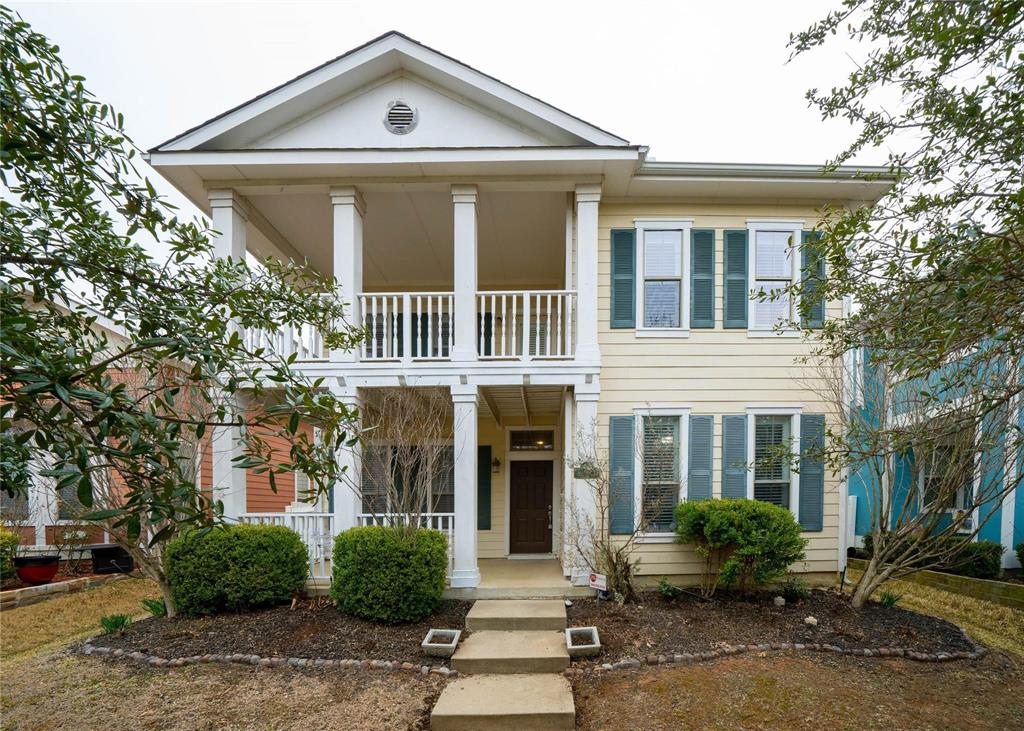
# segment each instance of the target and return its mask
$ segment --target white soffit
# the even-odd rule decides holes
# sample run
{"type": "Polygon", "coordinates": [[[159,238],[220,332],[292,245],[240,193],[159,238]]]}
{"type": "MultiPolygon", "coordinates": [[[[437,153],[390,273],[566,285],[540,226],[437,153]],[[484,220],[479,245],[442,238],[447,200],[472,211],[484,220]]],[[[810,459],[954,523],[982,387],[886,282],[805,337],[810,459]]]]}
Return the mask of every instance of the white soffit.
{"type": "MultiPolygon", "coordinates": [[[[447,95],[453,102],[482,111],[533,138],[532,144],[564,146],[629,146],[627,141],[558,109],[397,32],[392,31],[202,124],[156,147],[153,151],[210,150],[244,149],[275,135],[275,131],[291,126],[298,120],[324,112],[339,102],[379,83],[381,79],[417,77],[419,86],[447,95]]],[[[410,134],[404,145],[417,146],[410,134]]],[[[353,147],[349,143],[336,147],[353,147]]]]}

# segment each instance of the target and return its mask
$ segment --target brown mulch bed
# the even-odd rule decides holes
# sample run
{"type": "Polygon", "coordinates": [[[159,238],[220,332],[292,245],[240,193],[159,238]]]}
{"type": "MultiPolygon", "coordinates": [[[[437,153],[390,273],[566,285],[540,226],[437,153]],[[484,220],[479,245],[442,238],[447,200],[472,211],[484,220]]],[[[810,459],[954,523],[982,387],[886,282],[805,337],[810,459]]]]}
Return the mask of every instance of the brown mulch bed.
{"type": "Polygon", "coordinates": [[[229,613],[200,618],[148,619],[133,623],[123,634],[99,636],[93,641],[94,645],[141,652],[167,658],[212,654],[254,654],[266,657],[282,656],[333,659],[375,659],[441,665],[444,659],[426,657],[421,653],[420,644],[430,628],[462,629],[472,602],[444,600],[434,615],[420,622],[398,625],[380,625],[343,614],[329,602],[301,601],[294,608],[283,606],[246,613],[229,613]]]}
{"type": "Polygon", "coordinates": [[[771,593],[759,593],[746,597],[721,594],[708,601],[686,595],[672,601],[653,593],[642,595],[638,603],[622,605],[590,599],[576,600],[568,611],[569,626],[597,626],[603,648],[602,655],[583,662],[598,663],[611,662],[628,657],[642,659],[647,656],[705,652],[727,644],[797,643],[806,644],[830,644],[845,648],[901,648],[934,653],[940,652],[971,651],[973,647],[956,626],[944,620],[872,602],[859,611],[852,608],[848,599],[831,590],[814,590],[809,599],[776,607],[771,593]],[[817,618],[818,626],[808,626],[804,621],[809,615],[817,618]]]}

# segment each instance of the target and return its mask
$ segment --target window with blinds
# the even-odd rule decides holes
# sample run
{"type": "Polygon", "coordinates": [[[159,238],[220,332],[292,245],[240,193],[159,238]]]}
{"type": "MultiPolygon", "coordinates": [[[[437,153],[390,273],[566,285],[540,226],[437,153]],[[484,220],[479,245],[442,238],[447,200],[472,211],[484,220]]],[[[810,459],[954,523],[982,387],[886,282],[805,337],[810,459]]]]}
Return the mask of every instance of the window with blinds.
{"type": "Polygon", "coordinates": [[[428,469],[432,472],[429,495],[425,495],[418,509],[425,513],[454,513],[454,448],[449,446],[437,452],[433,449],[409,467],[410,475],[402,475],[396,464],[394,447],[382,445],[369,445],[363,450],[362,463],[362,509],[364,513],[378,514],[399,511],[403,505],[415,509],[405,490],[412,490],[414,484],[421,483],[416,474],[417,470],[428,469]],[[389,505],[389,491],[393,488],[401,505],[389,505]]]}
{"type": "Polygon", "coordinates": [[[770,330],[776,326],[790,322],[792,318],[790,297],[782,291],[791,283],[793,276],[792,254],[794,242],[792,232],[780,231],[757,231],[754,243],[754,290],[770,296],[765,300],[755,299],[753,303],[753,325],[755,329],[770,330]]]}
{"type": "Polygon", "coordinates": [[[791,438],[791,429],[792,417],[788,415],[763,415],[755,417],[754,436],[755,459],[754,472],[754,499],[789,508],[790,468],[787,453],[791,438]]]}
{"type": "Polygon", "coordinates": [[[970,445],[974,441],[973,437],[963,440],[951,438],[934,446],[925,454],[918,456],[922,465],[920,472],[921,490],[923,504],[929,506],[937,503],[939,508],[950,512],[965,509],[973,503],[974,453],[970,445]]]}
{"type": "Polygon", "coordinates": [[[680,422],[678,416],[646,416],[643,421],[642,514],[645,532],[652,533],[672,532],[674,526],[674,510],[679,501],[680,487],[680,422]]]}
{"type": "Polygon", "coordinates": [[[681,326],[682,285],[682,231],[677,230],[659,231],[644,231],[644,327],[657,328],[677,328],[681,326]]]}

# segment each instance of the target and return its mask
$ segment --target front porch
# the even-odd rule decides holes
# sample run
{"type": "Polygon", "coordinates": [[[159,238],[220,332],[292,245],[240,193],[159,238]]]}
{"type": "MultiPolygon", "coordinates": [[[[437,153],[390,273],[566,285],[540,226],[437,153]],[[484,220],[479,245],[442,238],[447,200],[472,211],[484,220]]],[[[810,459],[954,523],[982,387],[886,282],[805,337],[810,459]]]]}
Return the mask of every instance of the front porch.
{"type": "MultiPolygon", "coordinates": [[[[379,477],[395,460],[386,429],[372,428],[360,448],[340,453],[350,479],[312,505],[305,501],[297,479],[293,499],[275,512],[266,512],[265,486],[251,476],[239,486],[236,473],[233,487],[246,493],[241,512],[233,517],[242,522],[283,525],[299,533],[308,548],[310,581],[320,591],[329,586],[334,535],[354,526],[395,524],[410,520],[446,534],[449,548],[448,573],[449,595],[467,598],[549,597],[579,595],[569,579],[581,573],[565,562],[571,495],[575,485],[566,455],[570,452],[577,425],[592,424],[596,402],[582,387],[578,390],[566,385],[533,385],[525,386],[461,386],[414,389],[427,408],[444,412],[437,417],[445,426],[439,474],[430,480],[429,508],[408,512],[395,507],[395,490],[380,490],[379,477]]],[[[363,416],[364,427],[374,427],[375,411],[368,403],[383,397],[388,391],[355,387],[345,392],[363,416]]]]}

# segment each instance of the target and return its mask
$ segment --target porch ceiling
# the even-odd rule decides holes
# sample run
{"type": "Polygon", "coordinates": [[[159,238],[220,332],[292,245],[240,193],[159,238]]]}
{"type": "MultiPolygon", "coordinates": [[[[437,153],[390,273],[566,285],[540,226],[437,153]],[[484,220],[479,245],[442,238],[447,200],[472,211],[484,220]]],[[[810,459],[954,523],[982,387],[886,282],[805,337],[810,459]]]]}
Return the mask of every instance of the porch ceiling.
{"type": "Polygon", "coordinates": [[[563,386],[543,386],[490,386],[481,388],[481,398],[480,411],[492,417],[502,426],[556,426],[561,412],[563,386]]]}

